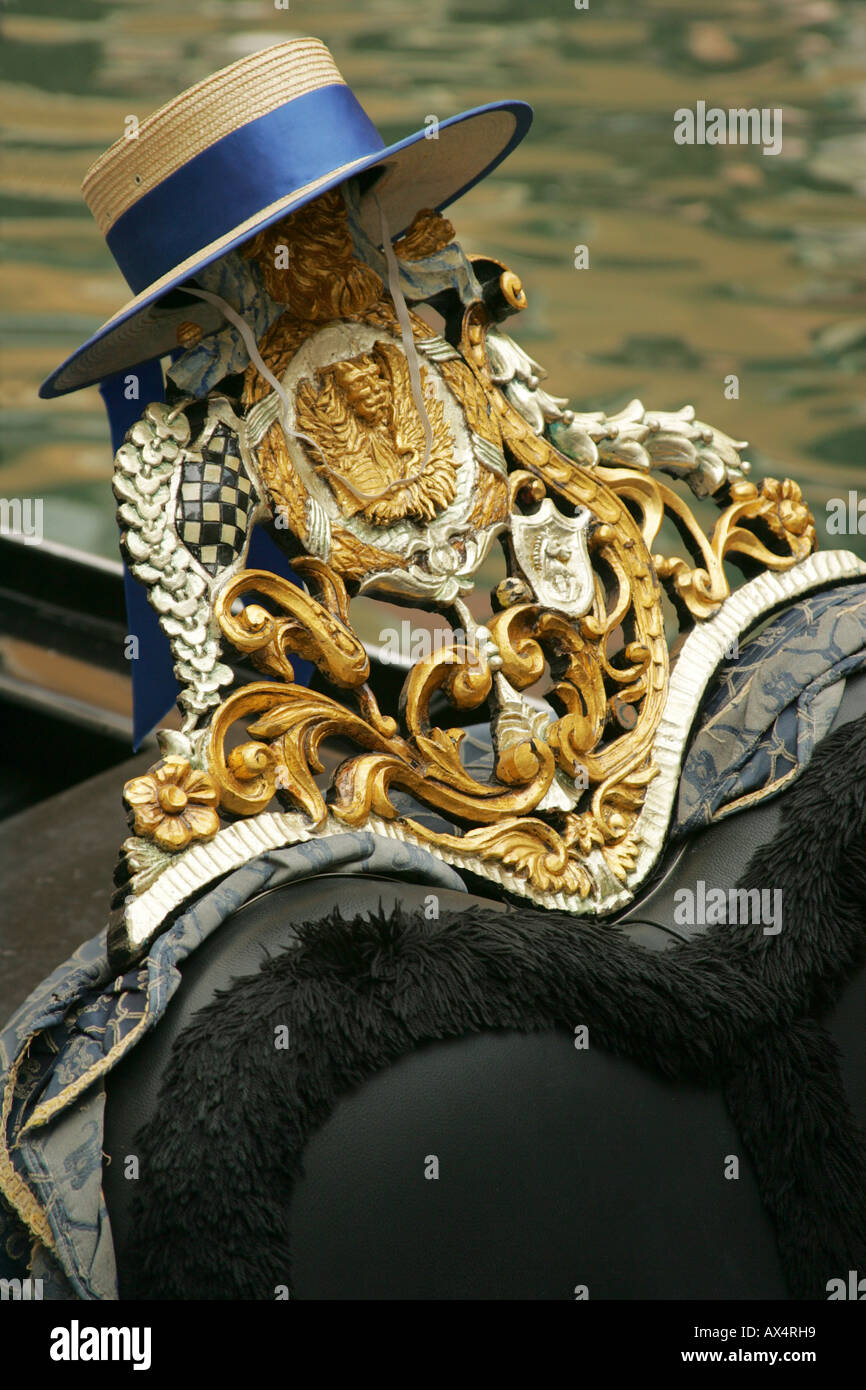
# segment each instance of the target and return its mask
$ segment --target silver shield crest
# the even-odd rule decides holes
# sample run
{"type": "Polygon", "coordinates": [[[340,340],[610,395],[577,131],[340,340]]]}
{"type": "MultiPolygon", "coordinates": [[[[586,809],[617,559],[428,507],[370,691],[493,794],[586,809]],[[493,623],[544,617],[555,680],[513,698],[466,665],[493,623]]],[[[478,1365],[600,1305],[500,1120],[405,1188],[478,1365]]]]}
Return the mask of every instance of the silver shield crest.
{"type": "Polygon", "coordinates": [[[574,518],[564,515],[556,506],[551,498],[546,497],[536,512],[528,516],[515,513],[512,517],[511,526],[514,554],[538,601],[545,606],[573,617],[583,616],[591,606],[594,594],[594,581],[587,543],[587,527],[591,514],[583,508],[574,518]]]}

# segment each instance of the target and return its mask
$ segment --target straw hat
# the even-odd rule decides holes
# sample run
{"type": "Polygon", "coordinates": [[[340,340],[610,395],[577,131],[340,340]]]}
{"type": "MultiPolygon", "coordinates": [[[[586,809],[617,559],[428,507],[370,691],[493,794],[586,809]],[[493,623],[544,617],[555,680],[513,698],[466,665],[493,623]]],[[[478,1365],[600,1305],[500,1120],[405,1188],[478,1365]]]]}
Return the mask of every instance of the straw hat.
{"type": "Polygon", "coordinates": [[[404,231],[420,207],[444,208],[487,174],[523,139],[531,121],[531,108],[521,101],[504,101],[477,107],[440,122],[435,140],[425,129],[387,147],[336,67],[328,48],[316,38],[301,38],[273,46],[237,61],[179,95],[142,123],[135,138],[120,138],[89,168],[82,192],[135,296],[50,375],[39,390],[43,398],[62,395],[176,349],[179,324],[193,320],[208,334],[223,322],[217,309],[173,292],[202,269],[258,232],[346,179],[372,170],[361,204],[362,221],[375,243],[381,241],[380,222],[369,194],[373,186],[394,237],[404,231]]]}

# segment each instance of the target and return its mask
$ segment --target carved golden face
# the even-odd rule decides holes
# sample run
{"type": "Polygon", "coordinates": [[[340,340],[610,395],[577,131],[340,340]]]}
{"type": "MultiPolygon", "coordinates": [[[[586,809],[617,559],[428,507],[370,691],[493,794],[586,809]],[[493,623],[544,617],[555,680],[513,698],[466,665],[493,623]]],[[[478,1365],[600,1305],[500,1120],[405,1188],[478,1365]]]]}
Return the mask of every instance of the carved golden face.
{"type": "Polygon", "coordinates": [[[382,353],[378,345],[372,352],[350,361],[336,363],[332,368],[318,374],[320,381],[325,381],[329,375],[347,403],[361,422],[368,425],[382,425],[386,423],[388,414],[390,375],[385,367],[382,353]]]}
{"type": "MultiPolygon", "coordinates": [[[[428,391],[425,398],[433,439],[425,464],[425,426],[412,398],[408,363],[402,350],[391,342],[379,341],[369,350],[315,371],[314,384],[308,378],[299,382],[296,395],[296,419],[299,430],[307,436],[306,449],[313,468],[326,479],[346,518],[360,513],[376,527],[385,527],[406,518],[429,523],[454,499],[456,491],[455,441],[445,422],[443,404],[428,391]]],[[[427,369],[422,369],[422,386],[427,384],[427,369]]]]}

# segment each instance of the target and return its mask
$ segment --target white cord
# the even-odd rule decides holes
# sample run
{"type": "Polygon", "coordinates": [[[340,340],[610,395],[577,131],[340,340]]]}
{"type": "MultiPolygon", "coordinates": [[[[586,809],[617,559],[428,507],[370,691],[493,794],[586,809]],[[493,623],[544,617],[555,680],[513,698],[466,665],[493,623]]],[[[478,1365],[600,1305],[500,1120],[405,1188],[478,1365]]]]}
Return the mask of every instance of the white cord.
{"type": "Polygon", "coordinates": [[[425,454],[419,470],[410,477],[395,480],[379,492],[368,494],[355,487],[350,480],[331,467],[317,441],[308,435],[290,428],[288,422],[291,406],[285,388],[268,367],[260,353],[252,327],[235,308],[215,292],[187,285],[183,291],[215,305],[237,329],[258,372],[272,387],[281,403],[281,425],[286,436],[310,444],[322,458],[322,467],[336,478],[360,501],[365,504],[381,500],[399,487],[406,486],[420,479],[429,461],[433,444],[433,432],[424,400],[419,363],[407,307],[399,282],[399,270],[384,212],[377,201],[380,214],[389,282],[389,288],[394,304],[408,365],[413,398],[425,432],[425,454]]]}

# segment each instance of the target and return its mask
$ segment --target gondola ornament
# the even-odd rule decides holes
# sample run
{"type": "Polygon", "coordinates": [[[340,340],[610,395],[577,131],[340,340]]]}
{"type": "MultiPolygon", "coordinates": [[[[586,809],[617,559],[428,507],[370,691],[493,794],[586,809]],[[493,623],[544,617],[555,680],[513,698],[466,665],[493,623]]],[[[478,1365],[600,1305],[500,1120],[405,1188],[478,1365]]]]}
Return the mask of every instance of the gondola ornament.
{"type": "MultiPolygon", "coordinates": [[[[546,372],[505,331],[529,300],[518,273],[489,256],[466,254],[443,210],[502,159],[528,129],[528,109],[513,101],[481,107],[386,147],[318,40],[298,39],[246,57],[177,98],[96,161],[84,191],[134,297],[44,383],[47,397],[99,380],[110,411],[131,631],[148,635],[132,683],[170,651],[180,718],[159,732],[161,757],[123,788],[130,830],[119,851],[111,921],[38,986],[0,1034],[0,1265],[42,1281],[52,1298],[260,1298],[308,1296],[295,1176],[303,1160],[308,1201],[333,1109],[351,1094],[353,1132],[405,1157],[406,1119],[444,1153],[467,1152],[484,1188],[502,1145],[500,1092],[516,1100],[505,1118],[551,1139],[523,1186],[526,1210],[499,1258],[482,1188],[458,1179],[450,1227],[422,1199],[407,1247],[344,1259],[332,1238],[356,1245],[349,1209],[309,1223],[330,1296],[369,1296],[371,1272],[402,1298],[421,1268],[439,1290],[561,1297],[578,1277],[596,1296],[633,1296],[635,1235],[646,1289],[655,1297],[672,1259],[664,1214],[706,1234],[731,1158],[749,1156],[711,1241],[700,1240],[669,1288],[777,1297],[775,1255],[760,1269],[759,1198],[773,1219],[790,1296],[822,1297],[864,1244],[860,1140],[834,1058],[848,1023],[823,1026],[862,954],[862,863],[851,850],[863,830],[866,566],[846,551],[817,552],[814,519],[795,481],[753,477],[742,442],[680,410],[579,411],[546,390],[546,372]],[[362,639],[359,599],[405,612],[412,654],[397,674],[362,639]],[[600,1255],[565,1245],[541,1278],[534,1256],[552,1194],[579,1233],[602,1212],[600,1255]],[[415,610],[435,614],[445,639],[416,644],[415,610]],[[494,1105],[464,1105],[468,1073],[494,1105]],[[611,1148],[609,1096],[628,1126],[611,1148]],[[613,1271],[626,1250],[623,1279],[600,1285],[594,1270],[613,1271]],[[142,387],[130,409],[119,403],[130,376],[142,387]],[[538,1077],[544,1070],[546,1121],[538,1127],[538,1077]],[[657,1168],[674,1141],[688,1161],[657,1168]],[[634,1192],[620,1232],[618,1192],[634,1192]],[[483,1240],[461,1240],[481,1212],[483,1240]],[[455,1230],[468,1261],[455,1274],[455,1230]],[[397,1089],[380,1103],[394,1061],[397,1089]]],[[[374,1229],[390,1230],[400,1190],[345,1148],[345,1125],[325,1169],[374,1229]]],[[[157,680],[140,730],[169,705],[157,680]]]]}
{"type": "Polygon", "coordinates": [[[526,129],[521,103],[500,103],[456,119],[462,140],[379,148],[323,44],[297,39],[235,63],[142,124],[134,154],[119,141],[93,168],[84,189],[123,265],[141,255],[134,301],[49,380],[48,391],[70,389],[124,355],[175,349],[168,402],[149,404],[116,455],[114,482],[124,552],[171,645],[183,719],[181,731],[162,731],[163,760],[124,789],[132,823],[111,939],[118,956],[134,956],[187,897],[263,846],[363,829],[403,840],[539,906],[598,916],[629,903],[656,861],[667,833],[682,753],[702,694],[730,644],[786,598],[862,570],[852,555],[815,556],[815,523],[794,481],[751,481],[743,443],[695,419],[693,410],[649,412],[636,400],[616,415],[575,412],[543,389],[544,372],[500,326],[528,302],[519,276],[491,258],[465,255],[440,207],[496,163],[526,129]],[[302,118],[302,106],[334,100],[352,114],[354,161],[330,146],[307,154],[305,174],[268,166],[292,191],[264,200],[260,171],[241,186],[248,217],[216,204],[213,183],[243,132],[302,118]],[[413,664],[394,709],[380,708],[350,606],[358,593],[433,611],[451,623],[452,641],[413,664]],[[222,234],[203,245],[190,228],[141,242],[185,180],[198,187],[222,234]],[[476,710],[494,750],[493,771],[477,772],[460,754],[465,732],[442,716],[443,700],[461,719],[476,710]],[[503,547],[507,569],[480,624],[465,603],[493,546],[503,547]],[[246,564],[254,526],[269,530],[301,583],[246,564]],[[242,91],[256,117],[207,143],[207,119],[225,122],[225,96],[242,91]],[[719,517],[707,536],[673,482],[718,505],[719,517]],[[662,594],[672,601],[684,642],[672,674],[662,594]],[[665,517],[686,541],[682,555],[654,550],[665,517]],[[353,747],[326,778],[321,748],[334,738],[353,747]],[[729,561],[755,575],[732,596],[729,561]],[[183,286],[183,306],[160,312],[161,298],[183,286]],[[299,657],[317,672],[310,687],[295,678],[299,657]],[[189,149],[172,155],[171,132],[183,128],[189,149]],[[406,796],[451,828],[406,810],[406,796]]]}
{"type": "MultiPolygon", "coordinates": [[[[457,349],[412,313],[412,340],[431,440],[424,457],[424,418],[412,394],[408,359],[386,286],[380,280],[377,297],[349,317],[295,318],[289,301],[245,374],[242,403],[231,420],[236,455],[257,487],[249,511],[267,509],[274,537],[289,545],[308,593],[272,575],[243,568],[241,544],[206,578],[207,610],[194,620],[200,640],[250,657],[268,680],[248,682],[222,700],[212,672],[181,661],[189,757],[217,786],[222,824],[213,850],[191,845],[167,883],[150,863],[135,872],[122,923],[130,951],[145,943],[170,892],[186,894],[191,875],[204,886],[224,853],[245,856],[250,850],[236,843],[238,819],[283,843],[301,831],[322,836],[363,828],[405,839],[540,905],[600,914],[627,903],[652,866],[667,830],[677,772],[668,769],[665,797],[646,806],[648,790],[661,773],[657,743],[665,738],[670,679],[662,612],[662,583],[694,626],[720,613],[730,595],[722,561],[739,552],[782,574],[811,554],[815,528],[795,485],[749,482],[736,444],[693,418],[691,411],[652,417],[635,404],[618,420],[567,416],[514,373],[510,399],[479,347],[494,332],[501,364],[511,345],[480,299],[467,307],[457,349]],[[419,661],[407,675],[399,710],[380,710],[368,682],[369,660],[350,620],[353,591],[435,608],[454,623],[454,642],[419,661]],[[487,710],[496,757],[493,778],[478,779],[460,758],[461,731],[431,720],[430,705],[437,693],[459,709],[487,710]],[[483,628],[474,624],[463,602],[493,541],[504,542],[508,567],[483,628]],[[712,539],[704,536],[686,504],[658,477],[665,466],[715,495],[723,513],[712,539]],[[695,560],[651,554],[650,546],[666,510],[694,537],[695,560]],[[433,829],[395,805],[396,790],[456,821],[454,833],[433,829]],[[320,746],[334,736],[357,746],[322,789],[320,746]],[[326,688],[313,691],[294,683],[293,654],[313,661],[326,688]],[[555,684],[540,712],[521,697],[548,667],[555,684]],[[596,457],[582,464],[556,447],[545,426],[545,411],[571,450],[596,457]],[[616,629],[632,636],[613,650],[616,629]]],[[[756,592],[731,634],[684,663],[693,697],[702,692],[730,642],[781,596],[756,592]]],[[[324,242],[315,261],[330,287],[339,282],[325,250],[347,214],[333,196],[327,220],[313,207],[324,242]]],[[[174,534],[189,554],[199,542],[198,521],[177,509],[174,534]]],[[[185,494],[187,459],[199,477],[203,447],[198,441],[175,462],[177,494],[185,494]]],[[[136,835],[126,848],[134,868],[147,854],[136,835]]],[[[798,572],[798,582],[827,582],[820,570],[798,572]]],[[[301,233],[297,224],[277,231],[294,243],[301,233]]],[[[188,644],[172,614],[166,631],[188,644]]],[[[677,722],[680,751],[691,722],[677,722]]],[[[127,801],[141,794],[137,778],[127,790],[127,801]]],[[[189,564],[203,580],[201,555],[189,564]]]]}

